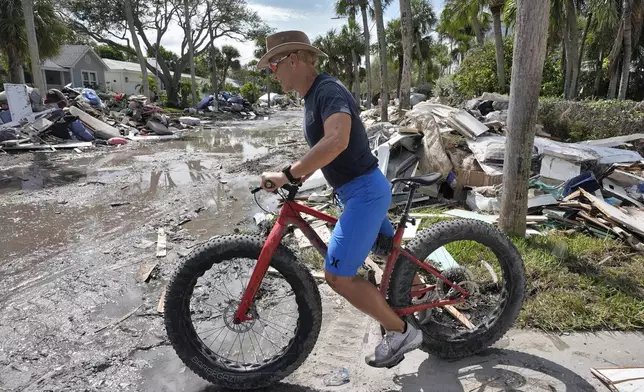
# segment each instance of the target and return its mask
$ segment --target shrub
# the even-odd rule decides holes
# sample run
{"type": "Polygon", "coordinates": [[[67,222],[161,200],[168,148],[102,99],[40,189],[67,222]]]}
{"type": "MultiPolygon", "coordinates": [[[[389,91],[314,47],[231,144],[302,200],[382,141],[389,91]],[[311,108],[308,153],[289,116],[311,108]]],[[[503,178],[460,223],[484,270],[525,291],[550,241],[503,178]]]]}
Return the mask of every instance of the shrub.
{"type": "Polygon", "coordinates": [[[260,91],[259,87],[255,84],[251,82],[248,82],[241,87],[241,94],[243,98],[247,100],[252,104],[256,102],[260,95],[260,91]]]}
{"type": "Polygon", "coordinates": [[[606,138],[644,132],[644,109],[638,102],[613,100],[589,101],[567,101],[543,97],[540,101],[538,116],[538,122],[544,125],[544,130],[556,137],[570,142],[606,138]]]}
{"type": "Polygon", "coordinates": [[[436,97],[446,98],[450,103],[455,104],[463,100],[461,95],[457,89],[456,84],[454,80],[453,75],[446,75],[438,78],[435,82],[435,84],[432,90],[432,95],[436,97]]]}
{"type": "MultiPolygon", "coordinates": [[[[496,70],[496,55],[494,41],[488,40],[483,47],[476,47],[470,50],[465,57],[454,76],[458,91],[463,95],[467,97],[478,96],[485,92],[501,92],[497,79],[496,70]]],[[[506,37],[504,40],[504,63],[506,82],[506,86],[509,86],[511,75],[511,71],[513,48],[513,37],[506,37]]]]}

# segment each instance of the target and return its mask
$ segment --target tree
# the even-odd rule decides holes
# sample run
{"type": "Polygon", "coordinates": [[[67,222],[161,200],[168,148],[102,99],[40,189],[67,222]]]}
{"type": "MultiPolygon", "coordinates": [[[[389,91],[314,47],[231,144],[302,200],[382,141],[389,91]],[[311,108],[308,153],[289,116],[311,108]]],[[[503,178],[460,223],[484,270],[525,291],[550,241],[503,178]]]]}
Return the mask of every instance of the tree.
{"type": "MultiPolygon", "coordinates": [[[[262,25],[261,20],[256,12],[250,10],[245,0],[209,0],[210,7],[205,4],[196,5],[188,11],[195,14],[190,18],[190,27],[186,24],[184,0],[132,0],[134,10],[134,26],[146,50],[160,46],[161,41],[168,31],[170,25],[176,23],[184,32],[177,63],[172,68],[163,57],[158,57],[157,68],[149,63],[148,68],[153,71],[160,70],[159,77],[165,86],[170,104],[177,104],[181,72],[189,66],[189,40],[192,41],[195,58],[210,49],[212,41],[224,36],[236,39],[245,39],[253,31],[262,25]],[[150,31],[154,31],[156,40],[151,41],[150,31]],[[190,29],[190,34],[185,33],[190,29]]],[[[97,41],[122,50],[133,50],[126,32],[127,28],[121,5],[123,0],[68,0],[65,13],[71,26],[78,31],[88,34],[97,41]]]]}
{"type": "MultiPolygon", "coordinates": [[[[29,58],[25,22],[21,0],[9,0],[3,2],[0,8],[0,51],[7,59],[10,83],[24,83],[23,63],[29,58]]],[[[69,30],[57,15],[52,0],[38,0],[33,3],[34,23],[38,45],[39,58],[45,59],[57,55],[63,42],[69,35],[69,30]]]]}
{"type": "Polygon", "coordinates": [[[494,31],[496,55],[497,71],[497,78],[502,92],[506,92],[504,65],[504,57],[503,42],[501,20],[501,12],[503,8],[505,0],[490,0],[489,2],[490,10],[492,14],[494,22],[494,31]]]}
{"type": "Polygon", "coordinates": [[[239,62],[239,58],[241,55],[239,51],[236,47],[229,45],[224,45],[221,50],[223,58],[222,74],[222,78],[221,80],[222,86],[225,86],[226,81],[225,80],[228,74],[228,70],[232,67],[238,69],[241,67],[239,62]]]}
{"type": "Polygon", "coordinates": [[[388,22],[385,34],[387,42],[387,57],[392,60],[393,64],[398,68],[398,74],[396,88],[396,97],[400,100],[401,94],[404,56],[402,42],[402,36],[401,21],[399,18],[393,19],[388,22]]]}
{"type": "Polygon", "coordinates": [[[426,74],[423,70],[423,64],[425,60],[430,60],[429,53],[429,49],[431,46],[431,37],[427,37],[430,40],[423,42],[423,41],[429,33],[436,23],[436,17],[431,6],[427,0],[411,0],[411,8],[414,45],[416,49],[418,65],[418,75],[417,84],[424,83],[426,74]]]}
{"type": "Polygon", "coordinates": [[[441,15],[442,22],[441,26],[441,30],[446,34],[453,38],[464,33],[470,36],[472,32],[476,38],[477,45],[482,46],[485,40],[484,35],[490,23],[489,14],[483,12],[484,0],[446,0],[444,9],[441,15]]]}
{"type": "Polygon", "coordinates": [[[92,49],[102,58],[120,61],[127,61],[126,56],[122,51],[113,48],[108,45],[98,45],[92,49]]]}
{"type": "Polygon", "coordinates": [[[412,54],[413,45],[412,47],[413,34],[412,17],[410,0],[399,0],[399,3],[401,15],[401,32],[403,51],[402,76],[401,81],[400,102],[399,109],[410,109],[411,76],[412,58],[413,52],[412,54]]]}
{"type": "Polygon", "coordinates": [[[363,0],[360,5],[363,24],[364,37],[365,55],[365,61],[367,84],[367,93],[366,108],[371,110],[371,102],[373,98],[372,80],[371,59],[371,50],[370,37],[367,13],[368,13],[367,9],[369,5],[367,0],[363,0]]]}
{"type": "Polygon", "coordinates": [[[179,61],[179,56],[175,53],[167,49],[162,45],[153,44],[150,48],[147,48],[146,56],[150,58],[154,58],[157,62],[159,57],[163,58],[163,59],[170,68],[175,68],[179,61]]]}
{"type": "Polygon", "coordinates": [[[134,46],[141,69],[142,75],[142,89],[143,93],[147,98],[151,98],[150,91],[149,82],[147,68],[147,58],[143,56],[143,53],[140,46],[136,30],[134,26],[134,19],[132,5],[131,0],[124,0],[124,9],[129,31],[131,35],[134,46]]]}
{"type": "MultiPolygon", "coordinates": [[[[196,105],[197,101],[197,91],[195,69],[194,58],[195,60],[195,53],[194,42],[192,39],[188,39],[188,63],[190,67],[191,82],[191,86],[192,106],[196,105]]],[[[197,10],[194,4],[189,0],[183,0],[183,19],[186,23],[183,25],[185,36],[188,37],[192,37],[192,17],[196,12],[197,10]]],[[[210,10],[209,6],[208,10],[210,10]]]]}
{"type": "Polygon", "coordinates": [[[534,142],[539,93],[546,53],[547,34],[550,0],[518,0],[517,7],[516,28],[514,42],[513,69],[510,88],[510,104],[508,116],[508,129],[505,147],[504,161],[503,186],[499,224],[504,231],[511,235],[524,236],[525,232],[528,203],[528,180],[531,173],[531,161],[534,142]]]}
{"type": "MultiPolygon", "coordinates": [[[[348,41],[356,41],[354,37],[348,35],[353,35],[357,29],[356,16],[359,6],[359,2],[348,0],[338,0],[335,4],[335,15],[348,17],[348,23],[349,29],[341,31],[346,35],[342,37],[348,41]]],[[[360,103],[359,67],[358,50],[354,47],[350,47],[353,66],[352,67],[354,74],[351,80],[353,80],[352,88],[354,97],[356,102],[360,103]]]]}
{"type": "Polygon", "coordinates": [[[375,16],[378,40],[380,67],[381,93],[380,95],[382,103],[381,106],[381,122],[388,122],[388,98],[389,100],[387,77],[387,48],[385,38],[385,30],[383,18],[383,4],[382,0],[373,0],[374,4],[374,12],[375,16]]]}
{"type": "Polygon", "coordinates": [[[28,49],[30,57],[32,75],[35,86],[41,94],[45,94],[43,80],[40,65],[40,59],[34,19],[34,7],[33,0],[22,0],[23,12],[25,20],[27,40],[28,42],[28,49]]]}
{"type": "Polygon", "coordinates": [[[624,27],[623,31],[624,31],[623,35],[624,45],[622,65],[622,74],[619,92],[618,99],[623,100],[625,99],[628,88],[628,83],[631,65],[632,49],[631,35],[632,27],[632,15],[631,11],[632,0],[623,0],[622,23],[624,27]]]}

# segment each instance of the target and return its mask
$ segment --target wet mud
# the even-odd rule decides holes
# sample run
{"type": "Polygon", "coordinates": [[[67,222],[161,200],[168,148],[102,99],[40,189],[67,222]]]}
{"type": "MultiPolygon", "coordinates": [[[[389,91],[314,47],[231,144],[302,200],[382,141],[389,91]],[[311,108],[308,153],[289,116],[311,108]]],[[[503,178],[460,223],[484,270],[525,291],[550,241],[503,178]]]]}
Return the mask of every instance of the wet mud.
{"type": "MultiPolygon", "coordinates": [[[[0,272],[0,391],[150,391],[209,390],[206,383],[173,387],[170,375],[188,372],[168,344],[161,316],[157,310],[162,291],[181,258],[202,241],[216,235],[254,228],[253,215],[261,211],[248,190],[257,185],[262,170],[279,168],[306,152],[301,131],[301,111],[278,111],[268,119],[214,122],[188,133],[184,139],[167,142],[134,143],[116,148],[99,148],[82,152],[25,153],[0,155],[0,272]],[[157,231],[161,227],[167,233],[167,256],[156,257],[157,231]],[[136,281],[141,264],[158,263],[148,282],[136,281]]],[[[262,194],[258,197],[264,208],[276,209],[277,202],[271,195],[262,194]]]]}

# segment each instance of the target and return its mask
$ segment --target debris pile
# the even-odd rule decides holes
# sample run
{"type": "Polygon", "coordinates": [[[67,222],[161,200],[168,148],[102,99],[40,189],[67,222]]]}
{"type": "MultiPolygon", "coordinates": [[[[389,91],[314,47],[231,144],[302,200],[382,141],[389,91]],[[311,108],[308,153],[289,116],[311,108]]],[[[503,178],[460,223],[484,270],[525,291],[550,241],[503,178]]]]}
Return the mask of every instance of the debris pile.
{"type": "MultiPolygon", "coordinates": [[[[467,102],[460,108],[445,106],[433,100],[418,103],[398,119],[392,117],[388,123],[378,123],[379,109],[363,111],[361,116],[366,125],[371,146],[380,163],[380,169],[390,178],[415,176],[436,172],[442,174],[443,182],[434,186],[421,188],[414,202],[418,203],[432,199],[452,200],[463,203],[475,213],[468,213],[470,217],[490,221],[490,215],[499,213],[505,154],[506,123],[509,100],[507,96],[487,94],[467,102]]],[[[644,240],[644,190],[644,160],[637,150],[644,146],[644,133],[606,139],[569,143],[555,140],[538,125],[531,161],[532,175],[528,192],[529,225],[535,227],[575,229],[603,237],[610,236],[635,244],[638,237],[644,240]]],[[[407,194],[400,183],[393,191],[393,207],[404,204],[407,194]]],[[[644,250],[644,245],[637,245],[637,249],[644,250]]]]}
{"type": "Polygon", "coordinates": [[[62,90],[52,89],[47,92],[43,105],[41,96],[36,90],[24,85],[4,84],[5,90],[0,97],[0,147],[4,150],[37,150],[78,149],[98,144],[119,145],[130,141],[175,139],[180,137],[179,131],[199,124],[201,120],[190,117],[171,118],[164,114],[164,109],[148,102],[146,96],[138,95],[132,96],[97,94],[93,89],[64,87],[62,90]]]}

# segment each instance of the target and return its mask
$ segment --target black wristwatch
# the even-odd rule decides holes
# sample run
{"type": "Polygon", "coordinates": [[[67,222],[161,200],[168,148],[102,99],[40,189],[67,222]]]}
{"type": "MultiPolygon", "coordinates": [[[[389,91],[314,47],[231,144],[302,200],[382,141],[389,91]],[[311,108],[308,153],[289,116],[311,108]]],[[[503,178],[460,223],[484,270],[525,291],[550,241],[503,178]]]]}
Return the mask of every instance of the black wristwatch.
{"type": "Polygon", "coordinates": [[[285,175],[291,184],[295,184],[298,182],[293,176],[291,173],[290,168],[291,170],[291,165],[287,165],[282,171],[285,175]]]}

